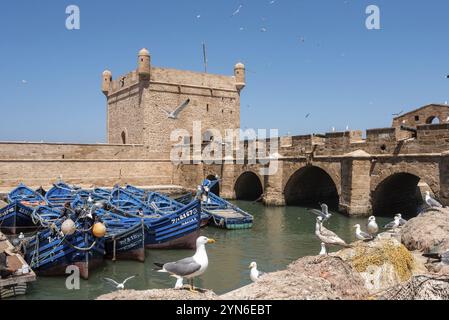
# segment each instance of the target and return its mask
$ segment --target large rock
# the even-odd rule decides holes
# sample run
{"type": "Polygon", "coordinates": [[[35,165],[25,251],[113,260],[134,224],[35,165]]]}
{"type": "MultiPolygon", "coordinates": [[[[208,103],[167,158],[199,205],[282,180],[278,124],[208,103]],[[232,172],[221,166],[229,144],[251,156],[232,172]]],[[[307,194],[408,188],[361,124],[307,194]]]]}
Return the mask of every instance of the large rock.
{"type": "Polygon", "coordinates": [[[237,300],[329,300],[346,299],[350,300],[363,299],[368,296],[368,292],[364,287],[364,283],[360,276],[353,270],[351,266],[338,257],[327,256],[329,257],[308,257],[302,258],[293,263],[285,270],[268,274],[260,278],[257,282],[226,294],[219,297],[222,299],[237,300]]]}
{"type": "Polygon", "coordinates": [[[368,242],[360,242],[352,243],[353,247],[339,251],[337,255],[350,264],[357,271],[364,282],[364,286],[371,294],[375,294],[386,289],[409,280],[418,264],[412,254],[395,238],[395,234],[391,233],[385,233],[379,235],[374,241],[368,242]]]}
{"type": "Polygon", "coordinates": [[[377,298],[381,300],[449,300],[449,276],[429,275],[419,275],[413,277],[407,282],[391,288],[377,298]]]}
{"type": "Polygon", "coordinates": [[[205,291],[200,293],[193,293],[187,290],[163,289],[156,289],[154,290],[139,291],[133,290],[128,290],[116,291],[112,293],[103,295],[97,298],[97,300],[180,300],[178,301],[187,300],[216,300],[217,296],[213,292],[209,291],[205,291]]]}
{"type": "Polygon", "coordinates": [[[443,252],[449,250],[449,209],[444,209],[434,209],[408,221],[406,225],[402,228],[401,235],[401,241],[410,251],[419,250],[417,251],[428,252],[438,245],[443,252]]]}

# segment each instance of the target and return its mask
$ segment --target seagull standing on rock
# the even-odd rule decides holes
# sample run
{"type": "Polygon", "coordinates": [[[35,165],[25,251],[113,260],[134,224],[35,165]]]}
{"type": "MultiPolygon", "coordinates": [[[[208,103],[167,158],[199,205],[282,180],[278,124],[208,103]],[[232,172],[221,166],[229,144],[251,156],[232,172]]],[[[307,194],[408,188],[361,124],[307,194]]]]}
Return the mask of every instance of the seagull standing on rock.
{"type": "Polygon", "coordinates": [[[356,227],[356,237],[358,240],[365,241],[369,241],[375,239],[371,235],[361,230],[361,226],[358,224],[354,225],[354,227],[355,229],[356,227]]]}
{"type": "Polygon", "coordinates": [[[394,221],[391,222],[384,226],[384,229],[388,229],[392,230],[393,229],[398,229],[396,228],[400,227],[400,220],[399,216],[396,215],[394,218],[394,221]]]}
{"type": "Polygon", "coordinates": [[[395,215],[399,218],[399,226],[404,226],[407,222],[407,220],[403,219],[401,214],[399,214],[395,215]]]}
{"type": "Polygon", "coordinates": [[[265,274],[265,273],[258,270],[257,268],[257,264],[256,262],[252,262],[249,267],[251,269],[250,273],[250,277],[253,282],[256,282],[259,278],[265,274]]]}
{"type": "Polygon", "coordinates": [[[158,272],[169,273],[174,276],[182,277],[188,278],[190,286],[190,291],[196,293],[193,283],[194,278],[204,274],[208,267],[208,258],[205,245],[215,243],[215,240],[202,236],[197,239],[196,244],[196,252],[194,256],[183,259],[175,262],[171,262],[163,264],[159,263],[153,263],[160,269],[157,269],[158,272]]]}
{"type": "Polygon", "coordinates": [[[434,208],[443,208],[442,204],[438,202],[438,201],[434,199],[430,196],[430,192],[428,190],[426,193],[425,201],[429,207],[434,208]]]}
{"type": "Polygon", "coordinates": [[[367,226],[367,230],[370,235],[373,236],[378,233],[379,229],[378,224],[377,226],[376,218],[374,216],[370,216],[372,217],[369,217],[367,226]]]}
{"type": "Polygon", "coordinates": [[[346,247],[352,247],[349,245],[337,235],[333,232],[329,230],[322,226],[322,223],[323,219],[321,216],[317,217],[315,235],[324,243],[328,245],[332,245],[346,247]]]}

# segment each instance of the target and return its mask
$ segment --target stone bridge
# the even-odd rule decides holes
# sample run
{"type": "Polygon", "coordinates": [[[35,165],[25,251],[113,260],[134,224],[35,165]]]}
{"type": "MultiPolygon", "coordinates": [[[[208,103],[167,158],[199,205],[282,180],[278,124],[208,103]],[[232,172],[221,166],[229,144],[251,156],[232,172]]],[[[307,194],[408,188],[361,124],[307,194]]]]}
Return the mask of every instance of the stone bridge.
{"type": "Polygon", "coordinates": [[[212,179],[216,176],[220,176],[220,185],[216,192],[229,199],[256,200],[262,198],[266,205],[293,205],[316,206],[321,202],[350,215],[364,215],[373,214],[383,216],[391,216],[396,213],[401,213],[405,216],[414,216],[423,202],[423,194],[428,190],[445,205],[449,205],[449,124],[418,125],[415,130],[405,131],[398,127],[368,130],[365,135],[360,131],[336,132],[323,135],[310,135],[279,138],[279,158],[278,169],[275,174],[263,176],[261,170],[265,165],[244,163],[239,165],[236,161],[228,161],[221,164],[185,164],[175,167],[180,184],[187,185],[207,177],[212,179]]]}

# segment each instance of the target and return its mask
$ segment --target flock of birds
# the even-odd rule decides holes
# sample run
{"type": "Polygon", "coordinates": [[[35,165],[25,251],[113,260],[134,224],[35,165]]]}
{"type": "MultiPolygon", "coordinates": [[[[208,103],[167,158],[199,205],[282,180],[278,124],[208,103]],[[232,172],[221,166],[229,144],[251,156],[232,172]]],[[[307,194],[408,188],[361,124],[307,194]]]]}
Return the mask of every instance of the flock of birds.
{"type": "MultiPolygon", "coordinates": [[[[215,240],[202,236],[196,240],[196,251],[194,255],[177,261],[165,263],[154,263],[156,267],[154,270],[163,273],[167,273],[172,277],[176,279],[175,289],[184,289],[184,279],[189,280],[189,290],[192,292],[198,292],[194,286],[194,279],[204,274],[208,267],[209,263],[208,256],[206,250],[206,245],[215,243],[215,240]]],[[[348,244],[335,233],[323,226],[323,223],[329,220],[332,216],[327,205],[323,203],[320,210],[312,209],[308,210],[317,215],[315,231],[315,235],[321,242],[321,247],[320,256],[328,255],[327,246],[339,246],[347,248],[352,246],[348,244]]],[[[363,231],[360,224],[354,225],[356,239],[363,241],[373,241],[380,229],[374,216],[368,218],[366,228],[367,232],[363,231]]],[[[396,214],[393,221],[383,227],[387,230],[394,230],[406,224],[407,220],[403,219],[401,214],[396,214]]],[[[256,262],[252,262],[249,266],[250,270],[250,279],[255,282],[266,273],[259,270],[256,262]]],[[[118,290],[124,290],[127,282],[137,276],[131,276],[121,283],[109,278],[104,278],[105,281],[112,285],[118,290]]],[[[426,193],[425,201],[429,208],[443,208],[441,204],[430,196],[430,192],[426,193]]],[[[448,254],[439,258],[449,260],[449,252],[448,254]]]]}

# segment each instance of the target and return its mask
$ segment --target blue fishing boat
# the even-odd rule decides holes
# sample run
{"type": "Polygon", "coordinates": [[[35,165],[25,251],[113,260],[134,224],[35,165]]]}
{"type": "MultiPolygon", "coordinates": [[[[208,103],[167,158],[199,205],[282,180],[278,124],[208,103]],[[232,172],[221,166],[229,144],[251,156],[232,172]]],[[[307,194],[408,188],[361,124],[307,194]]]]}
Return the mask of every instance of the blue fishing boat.
{"type": "Polygon", "coordinates": [[[77,195],[80,189],[76,189],[63,182],[59,182],[54,184],[52,188],[46,193],[45,198],[50,205],[54,207],[63,207],[65,203],[73,201],[77,195]]]}
{"type": "Polygon", "coordinates": [[[200,201],[195,199],[189,205],[183,205],[172,200],[167,197],[154,193],[149,193],[146,202],[143,201],[123,189],[115,188],[112,194],[110,202],[113,208],[115,213],[124,217],[132,218],[136,222],[143,220],[145,225],[145,247],[149,249],[190,249],[195,248],[197,239],[199,235],[201,222],[201,206],[200,201]]]}
{"type": "Polygon", "coordinates": [[[147,205],[144,200],[142,200],[138,197],[122,188],[116,187],[112,192],[109,201],[112,207],[119,210],[121,212],[126,212],[127,214],[143,216],[141,215],[150,215],[155,213],[154,210],[147,205]]]}
{"type": "Polygon", "coordinates": [[[136,260],[141,262],[145,262],[145,235],[146,229],[144,221],[141,219],[128,218],[109,212],[102,210],[98,210],[97,213],[106,226],[107,230],[105,237],[105,244],[106,258],[114,261],[121,260],[136,260]]]}
{"type": "Polygon", "coordinates": [[[211,181],[206,179],[203,183],[202,187],[206,192],[203,194],[201,206],[203,211],[211,216],[211,224],[219,228],[232,230],[241,229],[247,229],[252,228],[254,219],[252,215],[246,212],[234,205],[209,191],[219,181],[211,181]]]}
{"type": "Polygon", "coordinates": [[[92,195],[96,197],[105,199],[109,199],[111,195],[111,190],[109,190],[101,188],[94,188],[92,195]]]}
{"type": "Polygon", "coordinates": [[[64,220],[56,217],[60,215],[60,211],[54,208],[46,207],[41,207],[36,209],[33,214],[35,218],[39,220],[42,225],[48,225],[48,228],[38,233],[29,241],[24,250],[25,259],[32,269],[38,274],[44,276],[59,276],[66,275],[67,266],[77,266],[83,279],[88,279],[90,271],[101,264],[105,253],[104,242],[104,238],[96,238],[91,231],[92,222],[82,219],[74,220],[76,229],[72,235],[64,235],[60,229],[64,220]]]}
{"type": "Polygon", "coordinates": [[[42,205],[46,205],[47,203],[45,199],[42,195],[22,184],[21,184],[7,195],[9,204],[3,208],[0,209],[0,229],[4,232],[10,234],[16,234],[22,232],[28,232],[33,231],[36,227],[32,220],[31,215],[35,207],[42,205]]]}
{"type": "Polygon", "coordinates": [[[23,205],[20,202],[16,201],[0,209],[0,230],[6,234],[17,234],[21,232],[28,232],[33,231],[36,227],[31,217],[33,210],[33,208],[23,205]]]}
{"type": "Polygon", "coordinates": [[[147,195],[147,191],[146,193],[144,190],[131,185],[129,185],[127,184],[124,189],[126,191],[141,200],[145,200],[147,195]]]}

